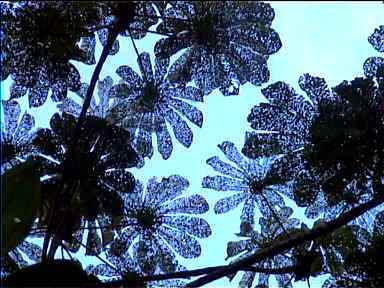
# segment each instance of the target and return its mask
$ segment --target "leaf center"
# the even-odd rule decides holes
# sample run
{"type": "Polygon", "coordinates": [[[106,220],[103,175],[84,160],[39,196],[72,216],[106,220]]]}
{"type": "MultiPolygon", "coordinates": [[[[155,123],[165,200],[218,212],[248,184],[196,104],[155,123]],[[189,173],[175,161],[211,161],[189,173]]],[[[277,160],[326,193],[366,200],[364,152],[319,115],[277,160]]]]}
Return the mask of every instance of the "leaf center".
{"type": "Polygon", "coordinates": [[[206,46],[212,49],[216,47],[218,40],[215,29],[214,30],[215,25],[217,19],[212,14],[208,13],[202,17],[198,17],[194,22],[193,25],[193,30],[194,32],[193,37],[197,44],[206,46]]]}
{"type": "Polygon", "coordinates": [[[154,82],[147,82],[144,88],[143,95],[140,99],[140,107],[144,108],[147,111],[153,112],[158,101],[160,97],[160,94],[158,89],[154,82]]]}
{"type": "Polygon", "coordinates": [[[259,181],[256,177],[253,177],[249,182],[249,186],[252,194],[261,194],[263,190],[265,185],[264,185],[263,181],[259,181]]]}
{"type": "Polygon", "coordinates": [[[140,225],[145,229],[152,229],[158,221],[157,222],[157,217],[156,213],[153,209],[145,207],[137,213],[136,218],[139,224],[140,225]]]}

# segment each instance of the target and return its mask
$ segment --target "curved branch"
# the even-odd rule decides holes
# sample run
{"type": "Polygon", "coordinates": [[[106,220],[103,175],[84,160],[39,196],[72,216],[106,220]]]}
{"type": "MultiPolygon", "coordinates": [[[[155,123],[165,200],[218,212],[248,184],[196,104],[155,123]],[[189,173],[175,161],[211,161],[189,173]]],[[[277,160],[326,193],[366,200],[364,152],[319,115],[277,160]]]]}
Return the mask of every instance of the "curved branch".
{"type": "Polygon", "coordinates": [[[328,234],[343,226],[370,210],[383,203],[384,201],[384,193],[381,193],[378,197],[371,200],[354,208],[349,211],[342,214],[336,219],[323,223],[307,231],[295,232],[285,239],[276,241],[268,247],[259,250],[253,254],[238,261],[238,262],[225,266],[221,269],[216,270],[209,274],[187,284],[186,287],[199,287],[223,277],[241,270],[245,267],[252,265],[265,259],[276,255],[294,247],[307,241],[311,241],[328,234]]]}

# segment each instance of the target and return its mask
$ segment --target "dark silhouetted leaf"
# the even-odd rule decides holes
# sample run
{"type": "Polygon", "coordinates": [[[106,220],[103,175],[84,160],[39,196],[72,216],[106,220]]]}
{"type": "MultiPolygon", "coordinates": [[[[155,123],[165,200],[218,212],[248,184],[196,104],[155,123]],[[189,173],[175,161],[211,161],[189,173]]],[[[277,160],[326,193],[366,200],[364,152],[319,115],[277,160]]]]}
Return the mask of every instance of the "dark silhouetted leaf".
{"type": "Polygon", "coordinates": [[[1,176],[1,182],[2,204],[1,208],[2,220],[2,248],[2,253],[6,253],[22,242],[27,236],[32,223],[36,216],[38,208],[40,204],[41,193],[39,177],[35,170],[35,164],[31,159],[26,162],[21,164],[15,168],[7,171],[1,176]]]}

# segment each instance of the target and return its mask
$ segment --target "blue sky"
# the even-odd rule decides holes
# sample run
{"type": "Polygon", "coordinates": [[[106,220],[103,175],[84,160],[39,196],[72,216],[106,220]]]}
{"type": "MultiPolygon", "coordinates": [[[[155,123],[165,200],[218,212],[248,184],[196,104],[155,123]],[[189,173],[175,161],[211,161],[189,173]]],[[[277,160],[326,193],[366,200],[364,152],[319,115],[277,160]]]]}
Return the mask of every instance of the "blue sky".
{"type": "MultiPolygon", "coordinates": [[[[308,2],[270,2],[276,14],[272,27],[279,33],[284,47],[276,54],[271,56],[268,63],[271,73],[270,82],[261,86],[264,87],[276,81],[285,81],[301,93],[297,81],[302,74],[307,73],[325,78],[330,87],[336,85],[343,80],[351,80],[355,77],[364,75],[362,67],[366,58],[379,54],[368,44],[367,37],[383,22],[384,6],[381,2],[308,2]]],[[[206,163],[207,159],[216,155],[223,156],[217,146],[224,141],[232,141],[240,150],[243,144],[245,131],[250,130],[246,119],[252,107],[263,100],[259,87],[255,87],[250,84],[246,84],[241,88],[239,96],[223,97],[218,90],[205,97],[204,103],[195,104],[204,114],[203,128],[199,128],[191,125],[194,135],[193,142],[189,150],[174,140],[174,150],[169,160],[162,160],[157,150],[141,170],[134,170],[134,175],[145,184],[150,177],[156,176],[160,178],[175,174],[185,176],[191,184],[188,193],[205,195],[212,209],[217,200],[223,197],[221,193],[201,188],[201,181],[204,176],[217,174],[206,163]]],[[[226,242],[239,239],[233,234],[239,231],[239,223],[240,209],[221,215],[215,215],[212,210],[205,215],[214,233],[211,237],[200,241],[202,245],[202,256],[196,260],[180,261],[190,269],[225,264],[226,242]]],[[[109,74],[116,82],[120,78],[114,73],[119,65],[130,65],[138,71],[138,67],[130,39],[120,38],[120,50],[117,55],[109,57],[101,73],[100,80],[109,74]]],[[[35,116],[39,127],[47,127],[55,106],[49,98],[44,107],[29,111],[35,116]]],[[[136,41],[140,52],[151,52],[158,35],[149,35],[144,40],[136,41]]],[[[76,63],[82,75],[82,82],[89,82],[94,67],[76,63]]],[[[240,278],[236,277],[230,284],[225,278],[207,285],[206,287],[236,287],[240,278]]],[[[9,98],[9,78],[2,83],[2,98],[9,98]]],[[[311,279],[311,288],[321,287],[322,279],[311,279]]],[[[293,287],[307,287],[306,282],[296,282],[293,287]]],[[[295,209],[295,216],[302,217],[303,209],[295,209]]],[[[97,47],[96,60],[100,55],[101,51],[99,42],[97,47]]],[[[27,108],[27,102],[22,99],[22,110],[27,108]]],[[[271,281],[271,287],[275,287],[275,282],[271,281]]],[[[91,257],[84,262],[93,261],[91,257]]]]}

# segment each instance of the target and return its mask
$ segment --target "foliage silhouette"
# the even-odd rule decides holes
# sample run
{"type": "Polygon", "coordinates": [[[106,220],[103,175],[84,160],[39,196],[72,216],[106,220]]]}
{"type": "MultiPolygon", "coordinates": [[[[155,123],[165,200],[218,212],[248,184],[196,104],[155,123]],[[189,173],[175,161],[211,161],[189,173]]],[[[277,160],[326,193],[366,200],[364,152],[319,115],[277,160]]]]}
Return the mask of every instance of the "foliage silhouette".
{"type": "MultiPolygon", "coordinates": [[[[41,187],[40,210],[16,219],[2,204],[2,214],[31,227],[22,243],[1,255],[1,276],[6,286],[174,287],[198,287],[223,277],[232,281],[237,273],[241,273],[240,287],[269,287],[272,274],[280,287],[292,287],[292,282],[330,274],[323,287],[381,287],[384,280],[380,269],[383,259],[384,141],[384,58],[377,56],[368,58],[363,65],[364,76],[329,88],[324,79],[307,74],[300,77],[299,85],[306,95],[300,95],[287,83],[279,81],[260,89],[268,102],[253,107],[247,119],[253,131],[247,132],[241,153],[231,141],[217,145],[231,164],[214,155],[206,161],[220,175],[203,177],[203,188],[237,193],[219,200],[214,207],[215,214],[222,214],[244,203],[240,217],[238,239],[227,244],[227,265],[189,270],[179,263],[178,256],[192,260],[205,252],[197,238],[207,238],[214,232],[202,215],[210,209],[203,195],[182,194],[189,185],[188,180],[178,175],[148,181],[146,188],[132,174],[133,168],[141,168],[153,154],[152,134],[157,136],[157,149],[164,160],[172,156],[173,144],[167,125],[171,125],[175,139],[186,147],[192,146],[193,133],[182,116],[201,128],[204,114],[190,103],[201,102],[214,90],[219,89],[224,96],[238,95],[240,86],[248,82],[258,87],[269,81],[268,58],[283,47],[278,33],[271,27],[275,14],[270,4],[260,2],[214,1],[113,1],[63,2],[20,1],[16,3],[1,2],[1,80],[12,79],[9,99],[1,101],[4,114],[1,136],[1,175],[13,175],[27,162],[36,165],[41,187]],[[130,37],[141,75],[128,66],[120,66],[115,72],[122,80],[115,84],[110,76],[99,80],[101,70],[107,58],[119,53],[118,37],[130,37]],[[49,128],[38,128],[39,121],[26,112],[22,114],[20,101],[27,98],[29,106],[43,112],[48,95],[56,102],[57,113],[52,116],[49,128]],[[154,47],[154,66],[148,52],[139,53],[134,40],[144,38],[148,32],[163,36],[154,47]],[[293,208],[286,206],[293,200],[297,206],[306,208],[305,215],[317,221],[310,228],[301,220],[292,217],[293,208]],[[74,259],[82,246],[86,255],[96,257],[101,263],[84,268],[74,259]],[[90,83],[83,83],[75,61],[95,66],[90,83]],[[96,61],[95,49],[98,40],[103,48],[100,58],[96,61]],[[42,247],[34,243],[33,236],[42,239],[42,247]],[[99,95],[93,95],[97,84],[99,95]]],[[[379,52],[384,52],[384,26],[379,26],[367,40],[379,52]]],[[[17,208],[31,206],[24,197],[17,208]]]]}

